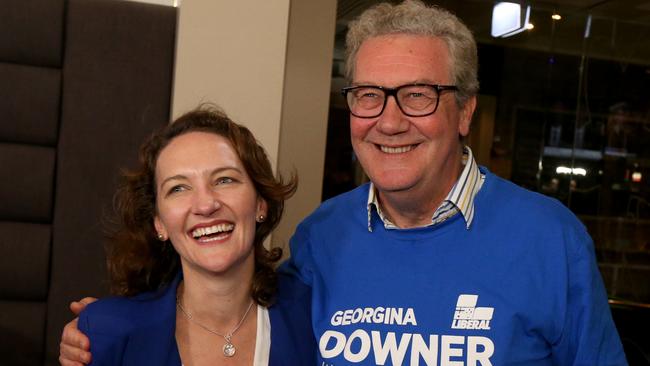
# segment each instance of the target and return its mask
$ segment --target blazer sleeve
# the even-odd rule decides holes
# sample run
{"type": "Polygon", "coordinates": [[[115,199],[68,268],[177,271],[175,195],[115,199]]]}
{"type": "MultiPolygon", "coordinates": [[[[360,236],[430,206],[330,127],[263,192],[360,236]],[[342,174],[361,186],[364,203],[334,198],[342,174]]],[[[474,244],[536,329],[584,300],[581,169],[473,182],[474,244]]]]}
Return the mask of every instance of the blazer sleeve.
{"type": "Polygon", "coordinates": [[[317,345],[313,334],[311,320],[311,288],[294,277],[281,273],[279,273],[279,286],[276,303],[269,308],[269,313],[271,324],[271,348],[269,366],[308,365],[315,365],[317,345]]]}
{"type": "Polygon", "coordinates": [[[90,350],[92,357],[91,365],[105,366],[114,365],[122,365],[122,358],[128,340],[129,326],[125,323],[124,319],[110,315],[110,304],[105,304],[100,301],[89,305],[80,315],[78,323],[78,329],[90,338],[90,350]]]}

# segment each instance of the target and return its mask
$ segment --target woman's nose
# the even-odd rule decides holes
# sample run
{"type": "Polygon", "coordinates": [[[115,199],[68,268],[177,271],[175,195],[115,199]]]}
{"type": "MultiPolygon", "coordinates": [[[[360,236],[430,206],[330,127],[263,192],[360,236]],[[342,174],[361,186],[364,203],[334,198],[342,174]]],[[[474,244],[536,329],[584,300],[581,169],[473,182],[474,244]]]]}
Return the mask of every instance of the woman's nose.
{"type": "Polygon", "coordinates": [[[195,214],[207,216],[210,215],[221,208],[221,203],[217,196],[214,192],[206,191],[197,192],[194,199],[193,210],[195,214]]]}

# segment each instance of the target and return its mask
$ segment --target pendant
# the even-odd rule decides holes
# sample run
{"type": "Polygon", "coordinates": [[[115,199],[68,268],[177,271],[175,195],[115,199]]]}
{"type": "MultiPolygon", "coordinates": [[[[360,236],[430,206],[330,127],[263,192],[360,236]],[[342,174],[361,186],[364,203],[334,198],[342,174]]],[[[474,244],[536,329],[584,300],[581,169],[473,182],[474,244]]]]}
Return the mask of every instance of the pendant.
{"type": "Polygon", "coordinates": [[[223,352],[226,357],[231,357],[235,355],[236,349],[235,347],[232,343],[228,342],[223,346],[223,352]]]}

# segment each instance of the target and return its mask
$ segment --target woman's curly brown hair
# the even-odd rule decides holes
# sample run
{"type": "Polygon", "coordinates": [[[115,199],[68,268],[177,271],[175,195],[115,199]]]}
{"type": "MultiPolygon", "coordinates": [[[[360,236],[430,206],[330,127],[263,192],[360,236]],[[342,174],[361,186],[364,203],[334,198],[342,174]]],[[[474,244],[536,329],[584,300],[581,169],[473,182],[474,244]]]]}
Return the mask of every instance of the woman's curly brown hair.
{"type": "Polygon", "coordinates": [[[159,154],[174,138],[189,132],[208,132],[224,137],[230,142],[252,180],[257,193],[266,201],[268,206],[267,220],[257,224],[254,241],[255,255],[255,272],[251,291],[253,299],[260,305],[267,306],[272,303],[277,287],[277,276],[274,270],[274,263],[278,261],[282,254],[281,248],[266,249],[262,243],[280,221],[284,206],[284,201],[296,191],[297,179],[294,173],[286,184],[281,178],[275,178],[266,153],[248,129],[230,120],[225,114],[214,107],[202,105],[197,109],[187,113],[149,137],[140,148],[138,169],[125,173],[114,198],[116,217],[107,251],[107,258],[112,292],[118,295],[131,296],[142,292],[156,290],[170,283],[180,268],[180,258],[169,242],[161,243],[153,224],[156,211],[155,167],[159,154]]]}

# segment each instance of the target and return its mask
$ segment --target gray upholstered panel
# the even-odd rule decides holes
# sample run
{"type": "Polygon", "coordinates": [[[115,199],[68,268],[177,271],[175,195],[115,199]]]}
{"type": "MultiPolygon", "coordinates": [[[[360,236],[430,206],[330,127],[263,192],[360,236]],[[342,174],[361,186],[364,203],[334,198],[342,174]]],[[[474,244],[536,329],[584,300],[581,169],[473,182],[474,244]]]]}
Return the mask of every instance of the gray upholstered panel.
{"type": "Polygon", "coordinates": [[[0,222],[0,300],[20,300],[47,301],[51,229],[50,225],[12,222],[0,222]]]}
{"type": "Polygon", "coordinates": [[[56,146],[59,114],[61,79],[61,71],[56,69],[5,63],[0,63],[0,77],[3,87],[0,88],[0,141],[28,143],[52,146],[56,146]]]}
{"type": "Polygon", "coordinates": [[[176,9],[167,7],[125,1],[105,0],[69,0],[68,7],[63,76],[62,109],[58,148],[51,276],[46,345],[47,364],[56,364],[61,329],[70,318],[67,302],[88,295],[102,296],[107,292],[101,218],[109,208],[120,168],[134,165],[139,145],[153,130],[168,123],[173,69],[176,9]]]}
{"type": "Polygon", "coordinates": [[[42,302],[12,301],[0,300],[0,324],[2,324],[2,329],[0,329],[0,365],[23,366],[33,366],[42,364],[44,339],[43,326],[45,322],[46,305],[42,302]]]}
{"type": "Polygon", "coordinates": [[[52,209],[53,183],[55,152],[54,148],[7,143],[0,143],[0,166],[2,170],[3,177],[0,181],[0,220],[23,221],[49,223],[51,219],[52,209]]]}
{"type": "Polygon", "coordinates": [[[0,47],[0,60],[8,62],[41,66],[59,67],[61,63],[61,57],[63,28],[64,0],[10,0],[8,5],[4,0],[0,9],[0,47]]]}

